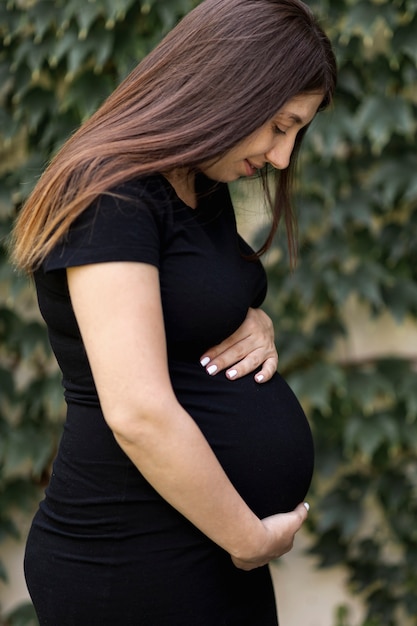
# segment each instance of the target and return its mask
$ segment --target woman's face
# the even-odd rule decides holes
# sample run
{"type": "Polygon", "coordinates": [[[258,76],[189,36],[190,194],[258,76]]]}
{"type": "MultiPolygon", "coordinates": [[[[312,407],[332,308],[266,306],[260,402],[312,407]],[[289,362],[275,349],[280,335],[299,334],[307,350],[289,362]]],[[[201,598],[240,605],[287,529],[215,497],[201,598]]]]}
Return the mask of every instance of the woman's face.
{"type": "Polygon", "coordinates": [[[290,157],[293,150],[296,137],[300,129],[311,122],[323,100],[323,94],[301,94],[288,101],[276,114],[273,118],[217,160],[206,163],[200,169],[209,178],[219,182],[230,182],[242,177],[252,176],[265,165],[269,164],[279,170],[287,168],[290,162],[290,157]]]}

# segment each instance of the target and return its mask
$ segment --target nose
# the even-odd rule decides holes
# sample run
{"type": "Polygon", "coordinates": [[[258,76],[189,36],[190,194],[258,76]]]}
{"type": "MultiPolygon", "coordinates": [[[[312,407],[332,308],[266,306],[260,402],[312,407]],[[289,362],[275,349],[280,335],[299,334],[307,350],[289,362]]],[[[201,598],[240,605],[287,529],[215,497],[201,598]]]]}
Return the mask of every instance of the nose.
{"type": "Polygon", "coordinates": [[[265,155],[267,161],[276,169],[281,170],[286,169],[289,165],[291,156],[294,146],[294,141],[289,139],[285,142],[277,142],[265,155]]]}

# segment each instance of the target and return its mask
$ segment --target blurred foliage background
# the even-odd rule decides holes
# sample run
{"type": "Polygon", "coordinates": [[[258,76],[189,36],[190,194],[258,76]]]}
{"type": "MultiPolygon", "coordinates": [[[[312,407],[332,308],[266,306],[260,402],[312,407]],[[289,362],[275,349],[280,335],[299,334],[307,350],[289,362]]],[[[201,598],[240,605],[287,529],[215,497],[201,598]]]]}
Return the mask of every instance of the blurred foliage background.
{"type": "MultiPolygon", "coordinates": [[[[417,324],[417,0],[312,0],[307,2],[320,16],[337,52],[340,76],[334,109],[316,119],[303,151],[299,190],[300,260],[296,272],[289,273],[284,243],[278,237],[274,251],[267,256],[270,285],[267,307],[276,324],[281,369],[305,405],[314,430],[317,452],[317,465],[311,499],[313,505],[308,524],[322,568],[342,563],[349,569],[351,593],[361,595],[367,607],[364,623],[353,625],[343,606],[335,614],[335,626],[417,626],[417,357],[384,353],[362,359],[342,357],[336,348],[347,337],[349,322],[345,314],[353,300],[376,322],[387,312],[399,323],[417,324]]],[[[19,519],[30,514],[43,491],[62,427],[63,409],[59,376],[49,350],[45,328],[39,319],[30,282],[15,273],[7,259],[7,239],[14,217],[53,153],[135,65],[197,0],[1,0],[0,9],[0,542],[19,535],[19,519]]],[[[23,605],[0,617],[0,623],[10,626],[36,625],[31,605],[23,605]]],[[[0,562],[0,578],[7,580],[5,565],[0,562]]]]}

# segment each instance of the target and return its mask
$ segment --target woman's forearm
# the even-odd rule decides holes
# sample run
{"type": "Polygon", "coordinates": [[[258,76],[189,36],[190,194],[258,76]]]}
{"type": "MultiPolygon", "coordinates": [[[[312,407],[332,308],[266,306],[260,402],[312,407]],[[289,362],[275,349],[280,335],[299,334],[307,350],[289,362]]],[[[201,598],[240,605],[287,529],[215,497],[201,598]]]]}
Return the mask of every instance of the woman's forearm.
{"type": "Polygon", "coordinates": [[[138,420],[133,420],[123,428],[113,430],[116,440],[138,469],[161,496],[188,519],[207,536],[233,556],[240,559],[251,559],[261,554],[266,537],[265,528],[261,522],[245,503],[227,477],[210,447],[198,427],[192,419],[180,406],[170,402],[164,407],[159,396],[158,405],[148,418],[143,416],[138,420]]]}

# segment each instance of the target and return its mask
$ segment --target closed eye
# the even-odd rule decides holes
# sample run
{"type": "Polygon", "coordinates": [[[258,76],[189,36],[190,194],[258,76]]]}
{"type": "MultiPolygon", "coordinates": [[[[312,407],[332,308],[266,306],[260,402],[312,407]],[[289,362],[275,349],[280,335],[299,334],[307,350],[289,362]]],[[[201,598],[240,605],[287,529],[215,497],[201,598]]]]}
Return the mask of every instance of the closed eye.
{"type": "Polygon", "coordinates": [[[273,126],[273,130],[275,134],[284,135],[286,134],[286,131],[285,131],[278,126],[279,125],[274,124],[273,126]]]}

